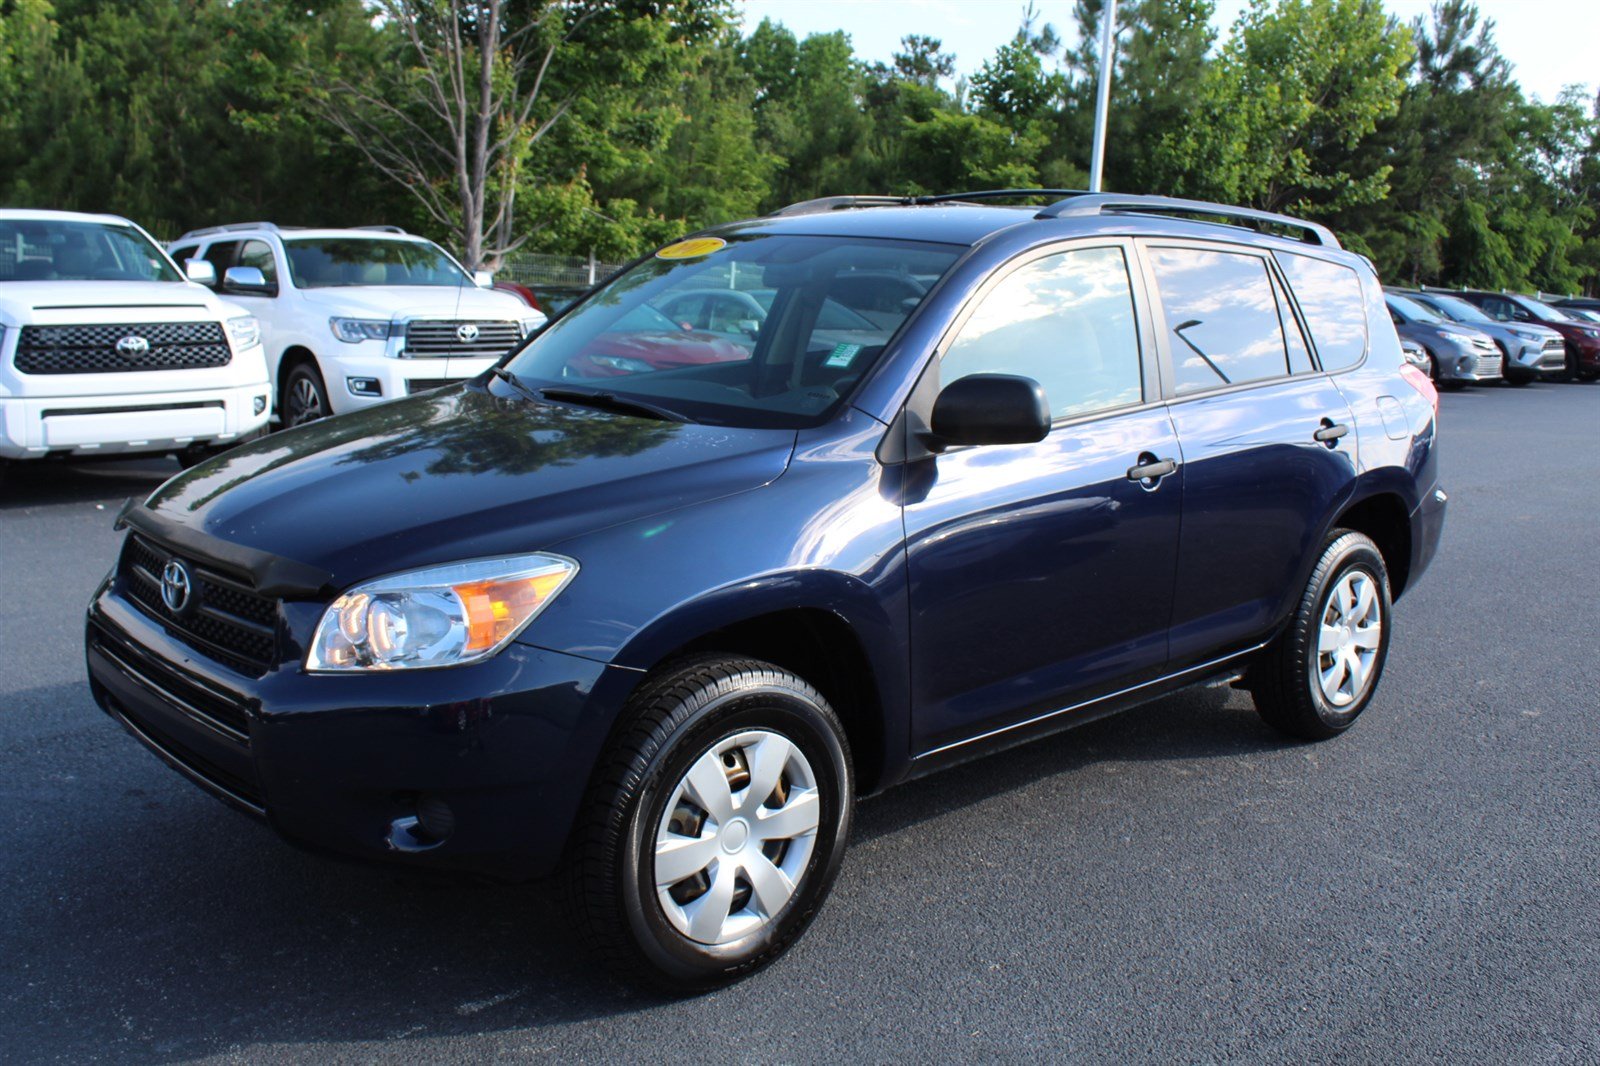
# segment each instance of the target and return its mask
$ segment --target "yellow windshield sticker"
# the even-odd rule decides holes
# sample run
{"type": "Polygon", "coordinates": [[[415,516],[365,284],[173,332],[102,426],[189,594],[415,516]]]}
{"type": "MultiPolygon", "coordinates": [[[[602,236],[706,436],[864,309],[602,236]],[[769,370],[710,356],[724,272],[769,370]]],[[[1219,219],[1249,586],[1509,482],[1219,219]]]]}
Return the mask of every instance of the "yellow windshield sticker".
{"type": "Polygon", "coordinates": [[[672,260],[698,258],[712,253],[726,246],[726,241],[720,238],[706,237],[685,240],[666,246],[655,253],[657,258],[672,260]]]}

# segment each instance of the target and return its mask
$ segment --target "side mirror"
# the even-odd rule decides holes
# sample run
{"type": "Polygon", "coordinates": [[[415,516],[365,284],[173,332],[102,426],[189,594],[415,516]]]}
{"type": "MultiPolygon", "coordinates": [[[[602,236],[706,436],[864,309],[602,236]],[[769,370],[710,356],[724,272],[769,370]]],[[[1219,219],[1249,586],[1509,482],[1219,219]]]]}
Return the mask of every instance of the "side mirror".
{"type": "Polygon", "coordinates": [[[209,287],[215,287],[217,280],[217,274],[214,264],[204,259],[189,258],[184,261],[184,269],[187,280],[209,287]]]}
{"type": "Polygon", "coordinates": [[[478,270],[473,273],[473,278],[474,282],[478,287],[485,288],[489,288],[493,287],[494,281],[494,276],[491,272],[484,270],[478,270]]]}
{"type": "Polygon", "coordinates": [[[248,295],[277,295],[277,284],[267,281],[259,268],[246,266],[229,267],[224,273],[222,289],[227,292],[248,295]]]}
{"type": "Polygon", "coordinates": [[[943,389],[935,401],[931,421],[931,431],[944,445],[984,445],[1031,443],[1045,439],[1051,428],[1050,408],[1042,386],[1033,379],[1017,375],[982,373],[960,378],[943,389]]]}

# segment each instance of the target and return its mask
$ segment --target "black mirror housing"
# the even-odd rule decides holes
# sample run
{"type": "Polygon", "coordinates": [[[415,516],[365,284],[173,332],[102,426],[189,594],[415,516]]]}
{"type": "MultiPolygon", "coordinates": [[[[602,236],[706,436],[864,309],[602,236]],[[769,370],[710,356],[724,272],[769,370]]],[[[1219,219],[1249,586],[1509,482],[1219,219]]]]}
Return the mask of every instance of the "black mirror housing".
{"type": "Polygon", "coordinates": [[[1051,428],[1050,408],[1042,386],[1035,380],[1019,375],[980,373],[960,378],[944,388],[935,401],[931,421],[932,434],[944,445],[986,445],[1032,443],[1045,439],[1051,428]]]}

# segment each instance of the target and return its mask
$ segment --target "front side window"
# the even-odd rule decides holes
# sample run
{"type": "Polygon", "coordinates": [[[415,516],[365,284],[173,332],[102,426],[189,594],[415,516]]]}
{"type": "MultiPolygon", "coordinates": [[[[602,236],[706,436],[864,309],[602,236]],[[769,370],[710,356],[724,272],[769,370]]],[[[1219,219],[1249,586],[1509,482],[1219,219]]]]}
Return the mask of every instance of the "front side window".
{"type": "Polygon", "coordinates": [[[859,382],[924,296],[965,249],[961,247],[910,241],[811,236],[760,235],[696,241],[696,254],[675,258],[651,257],[616,278],[548,327],[507,365],[520,380],[533,388],[577,388],[650,402],[696,420],[728,425],[797,427],[821,423],[859,382]],[[891,301],[883,295],[891,286],[899,295],[891,301]]]}
{"type": "Polygon", "coordinates": [[[1190,248],[1156,247],[1149,251],[1166,319],[1177,395],[1286,376],[1289,371],[1287,352],[1273,284],[1265,260],[1252,254],[1190,248]]]}
{"type": "Polygon", "coordinates": [[[216,286],[220,284],[227,270],[233,266],[238,265],[238,254],[243,244],[240,240],[213,242],[206,250],[203,256],[204,260],[211,263],[215,271],[217,279],[216,286]]]}
{"type": "Polygon", "coordinates": [[[441,249],[427,241],[353,237],[331,238],[291,238],[284,241],[289,271],[295,286],[301,289],[362,286],[472,286],[473,280],[441,249]]]}
{"type": "Polygon", "coordinates": [[[1030,377],[1042,385],[1054,419],[1071,417],[1140,402],[1143,397],[1139,342],[1126,257],[1119,247],[1073,250],[1041,258],[1012,272],[983,297],[978,307],[963,325],[940,363],[940,385],[976,373],[1006,373],[1030,377]]]}
{"type": "Polygon", "coordinates": [[[248,240],[239,249],[237,265],[244,267],[254,267],[260,270],[265,280],[270,283],[277,284],[277,269],[274,256],[269,245],[262,240],[248,240]]]}
{"type": "Polygon", "coordinates": [[[0,219],[0,281],[140,281],[179,282],[183,279],[160,249],[136,229],[123,224],[52,219],[0,219]]]}
{"type": "Polygon", "coordinates": [[[1352,268],[1311,256],[1280,251],[1276,256],[1300,307],[1324,370],[1334,371],[1354,366],[1364,358],[1367,346],[1367,318],[1359,277],[1352,268]]]}

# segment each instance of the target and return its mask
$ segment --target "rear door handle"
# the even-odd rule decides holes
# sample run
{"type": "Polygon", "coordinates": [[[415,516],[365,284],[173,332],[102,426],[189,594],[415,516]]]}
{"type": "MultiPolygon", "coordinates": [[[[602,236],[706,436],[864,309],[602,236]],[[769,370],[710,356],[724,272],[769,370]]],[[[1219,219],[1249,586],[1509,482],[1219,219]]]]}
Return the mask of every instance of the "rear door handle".
{"type": "Polygon", "coordinates": [[[1156,460],[1153,455],[1140,455],[1141,463],[1127,469],[1126,475],[1129,480],[1140,482],[1155,482],[1176,471],[1178,463],[1171,459],[1156,460]]]}
{"type": "Polygon", "coordinates": [[[1322,422],[1322,426],[1314,432],[1314,440],[1321,443],[1332,443],[1346,435],[1349,431],[1349,427],[1344,424],[1336,424],[1325,418],[1322,422]]]}

